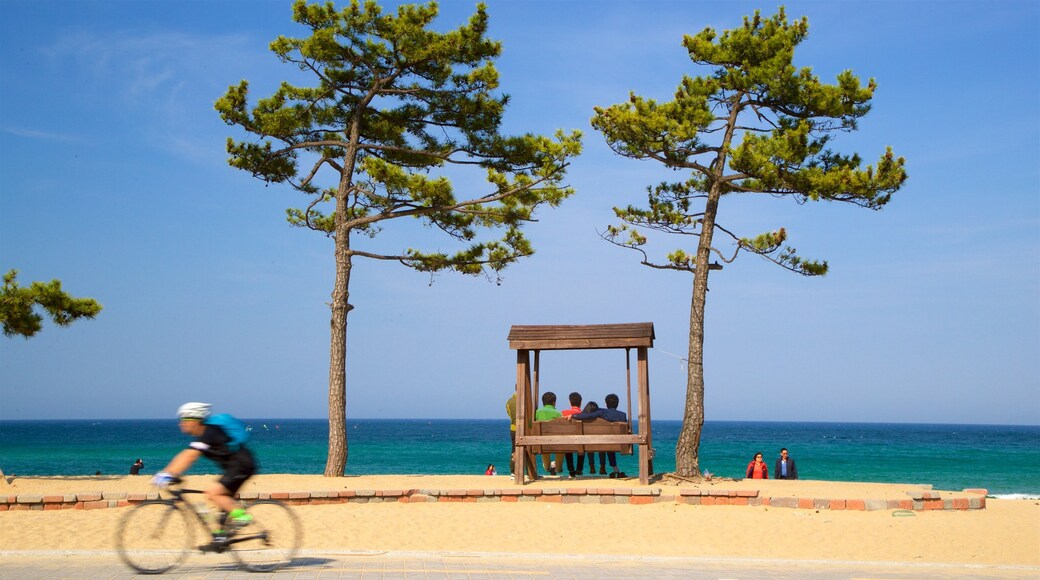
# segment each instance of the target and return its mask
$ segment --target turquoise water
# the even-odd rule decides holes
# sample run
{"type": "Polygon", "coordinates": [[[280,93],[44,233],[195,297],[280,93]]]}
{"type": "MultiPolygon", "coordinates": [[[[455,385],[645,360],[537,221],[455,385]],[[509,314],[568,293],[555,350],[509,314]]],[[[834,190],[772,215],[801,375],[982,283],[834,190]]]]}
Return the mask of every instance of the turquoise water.
{"type": "MultiPolygon", "coordinates": [[[[915,483],[930,483],[937,489],[987,488],[993,495],[1040,496],[1040,426],[938,425],[758,422],[706,422],[701,447],[701,468],[720,476],[740,478],[754,453],[761,450],[771,466],[780,447],[788,447],[803,479],[915,483]]],[[[146,462],[142,473],[154,473],[188,442],[173,420],[105,420],[101,421],[0,421],[0,466],[7,475],[122,475],[138,456],[146,462]]],[[[349,453],[347,474],[482,474],[489,462],[507,474],[509,450],[508,423],[504,420],[348,420],[349,453]]],[[[323,420],[275,419],[250,419],[253,449],[260,460],[262,473],[322,473],[327,455],[327,422],[323,420]]],[[[673,472],[675,444],[681,424],[677,421],[656,421],[653,426],[656,472],[673,472]]],[[[620,456],[620,468],[630,474],[639,472],[635,456],[620,456]]],[[[213,473],[214,465],[202,460],[193,470],[197,473],[213,473]]]]}

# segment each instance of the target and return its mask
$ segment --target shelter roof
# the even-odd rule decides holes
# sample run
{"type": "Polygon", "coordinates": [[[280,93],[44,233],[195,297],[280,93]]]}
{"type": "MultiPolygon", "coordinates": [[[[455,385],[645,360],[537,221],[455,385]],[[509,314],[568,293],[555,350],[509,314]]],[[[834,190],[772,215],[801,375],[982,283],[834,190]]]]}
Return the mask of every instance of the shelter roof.
{"type": "Polygon", "coordinates": [[[653,324],[649,322],[636,323],[585,325],[515,325],[511,327],[508,337],[510,348],[516,350],[605,349],[610,348],[651,347],[655,338],[653,324]]]}

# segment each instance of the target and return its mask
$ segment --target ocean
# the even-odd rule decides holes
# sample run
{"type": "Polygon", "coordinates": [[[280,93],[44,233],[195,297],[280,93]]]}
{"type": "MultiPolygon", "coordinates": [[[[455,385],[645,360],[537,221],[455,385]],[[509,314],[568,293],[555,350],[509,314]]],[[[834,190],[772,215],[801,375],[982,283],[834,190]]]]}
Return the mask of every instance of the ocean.
{"type": "MultiPolygon", "coordinates": [[[[760,422],[706,421],[700,451],[700,467],[718,476],[741,478],[754,453],[761,451],[771,467],[780,447],[786,447],[797,462],[800,479],[931,484],[937,489],[985,488],[995,497],[1040,497],[1040,426],[760,422]]],[[[48,476],[123,475],[137,457],[144,460],[143,473],[154,473],[188,442],[173,420],[0,421],[0,467],[7,476],[48,476]]],[[[487,465],[493,462],[501,473],[508,473],[509,441],[507,420],[398,420],[350,419],[347,424],[349,447],[347,474],[483,474],[487,465]]],[[[262,473],[322,474],[327,456],[327,420],[314,419],[247,419],[252,435],[250,446],[260,460],[262,473]]],[[[680,421],[654,421],[655,470],[659,473],[674,471],[675,445],[681,425],[680,421]]],[[[620,468],[631,475],[639,472],[635,455],[619,457],[620,468]]],[[[216,466],[202,459],[193,469],[193,473],[213,473],[216,466]]]]}

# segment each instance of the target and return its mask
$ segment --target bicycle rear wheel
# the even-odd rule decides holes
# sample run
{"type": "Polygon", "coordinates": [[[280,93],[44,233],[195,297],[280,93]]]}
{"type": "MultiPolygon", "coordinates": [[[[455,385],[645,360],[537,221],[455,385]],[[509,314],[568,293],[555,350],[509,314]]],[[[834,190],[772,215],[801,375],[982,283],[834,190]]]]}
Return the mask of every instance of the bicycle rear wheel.
{"type": "Polygon", "coordinates": [[[302,527],[298,518],[288,506],[276,500],[259,500],[246,505],[246,512],[254,518],[249,524],[237,530],[230,542],[231,554],[245,569],[256,572],[270,572],[289,565],[298,551],[302,542],[302,527]]]}
{"type": "Polygon", "coordinates": [[[181,563],[193,548],[194,530],[189,514],[172,501],[157,500],[144,502],[132,508],[122,517],[116,533],[116,544],[119,557],[126,564],[141,574],[161,574],[181,563]]]}

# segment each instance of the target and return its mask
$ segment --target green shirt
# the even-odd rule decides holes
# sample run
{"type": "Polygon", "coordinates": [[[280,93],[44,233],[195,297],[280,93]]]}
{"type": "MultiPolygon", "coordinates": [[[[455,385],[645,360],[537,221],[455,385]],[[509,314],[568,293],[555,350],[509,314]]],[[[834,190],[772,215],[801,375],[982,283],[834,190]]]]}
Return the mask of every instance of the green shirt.
{"type": "Polygon", "coordinates": [[[546,421],[561,417],[562,417],[562,413],[556,409],[554,405],[545,405],[535,411],[534,419],[537,421],[546,421]]]}

